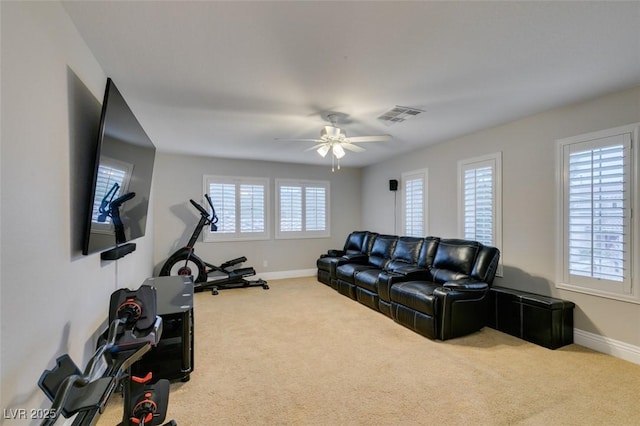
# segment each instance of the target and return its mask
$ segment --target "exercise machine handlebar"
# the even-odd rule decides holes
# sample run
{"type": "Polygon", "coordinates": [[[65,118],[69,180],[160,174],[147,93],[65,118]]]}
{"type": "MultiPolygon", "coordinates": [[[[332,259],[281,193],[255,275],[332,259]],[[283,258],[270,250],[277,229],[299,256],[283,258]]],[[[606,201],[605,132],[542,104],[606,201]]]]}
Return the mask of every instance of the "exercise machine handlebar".
{"type": "Polygon", "coordinates": [[[190,199],[190,202],[193,206],[199,210],[202,215],[208,218],[210,215],[211,214],[198,203],[192,199],[190,199]]]}
{"type": "Polygon", "coordinates": [[[100,346],[89,361],[82,375],[74,374],[65,379],[58,390],[51,406],[51,415],[41,423],[41,426],[50,426],[54,424],[62,411],[64,405],[73,387],[83,387],[89,384],[94,378],[95,368],[99,359],[108,351],[115,346],[115,342],[119,326],[126,323],[127,318],[116,318],[110,325],[108,335],[107,342],[100,346]]]}

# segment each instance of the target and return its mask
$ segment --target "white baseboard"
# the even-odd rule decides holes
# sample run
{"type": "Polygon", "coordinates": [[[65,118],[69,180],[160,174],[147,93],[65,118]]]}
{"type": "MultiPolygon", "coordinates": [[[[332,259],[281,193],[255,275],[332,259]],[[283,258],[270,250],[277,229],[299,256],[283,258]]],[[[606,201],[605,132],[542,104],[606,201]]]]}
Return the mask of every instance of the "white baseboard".
{"type": "Polygon", "coordinates": [[[262,272],[256,274],[256,277],[266,280],[272,280],[292,278],[305,277],[316,276],[318,270],[314,268],[312,269],[305,269],[295,270],[279,271],[262,273],[262,272]]]}
{"type": "Polygon", "coordinates": [[[640,347],[616,340],[588,332],[578,329],[574,329],[574,343],[586,347],[590,349],[610,355],[636,364],[640,364],[640,347]]]}

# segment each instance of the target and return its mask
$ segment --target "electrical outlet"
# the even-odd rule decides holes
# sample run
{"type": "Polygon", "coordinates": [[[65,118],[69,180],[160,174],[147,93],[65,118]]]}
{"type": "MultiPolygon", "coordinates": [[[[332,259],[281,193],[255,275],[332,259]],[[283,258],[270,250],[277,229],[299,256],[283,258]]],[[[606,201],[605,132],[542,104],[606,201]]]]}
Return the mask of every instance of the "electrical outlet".
{"type": "Polygon", "coordinates": [[[266,267],[264,268],[268,267],[268,262],[267,260],[263,260],[263,267],[266,267]]]}

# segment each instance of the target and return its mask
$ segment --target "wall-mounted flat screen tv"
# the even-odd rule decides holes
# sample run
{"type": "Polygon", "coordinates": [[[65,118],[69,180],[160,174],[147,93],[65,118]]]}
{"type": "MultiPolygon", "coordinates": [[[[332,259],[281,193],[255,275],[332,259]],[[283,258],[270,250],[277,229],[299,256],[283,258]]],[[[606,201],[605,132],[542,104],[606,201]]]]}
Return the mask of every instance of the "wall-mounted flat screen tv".
{"type": "Polygon", "coordinates": [[[108,78],[102,106],[90,199],[90,204],[84,226],[83,255],[99,252],[103,252],[103,258],[118,258],[122,255],[114,257],[104,256],[107,251],[123,253],[134,251],[135,245],[131,241],[145,235],[153,170],[156,150],[152,142],[112,80],[108,78]]]}

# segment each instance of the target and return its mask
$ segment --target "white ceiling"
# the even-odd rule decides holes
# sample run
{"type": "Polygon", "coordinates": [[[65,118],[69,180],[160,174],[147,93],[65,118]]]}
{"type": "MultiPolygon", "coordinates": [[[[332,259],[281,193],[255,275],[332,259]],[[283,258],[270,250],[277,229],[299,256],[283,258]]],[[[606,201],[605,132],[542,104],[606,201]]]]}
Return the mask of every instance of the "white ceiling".
{"type": "Polygon", "coordinates": [[[325,122],[321,114],[334,110],[349,115],[341,124],[350,136],[392,134],[393,141],[365,144],[366,153],[347,153],[342,165],[360,167],[405,152],[546,110],[640,84],[640,2],[293,2],[219,2],[205,1],[121,2],[71,1],[62,3],[95,56],[123,94],[159,150],[212,156],[320,164],[331,162],[305,150],[311,143],[275,141],[276,138],[317,138],[325,122]],[[376,118],[396,105],[415,107],[427,111],[409,121],[389,127],[376,118]]]}

